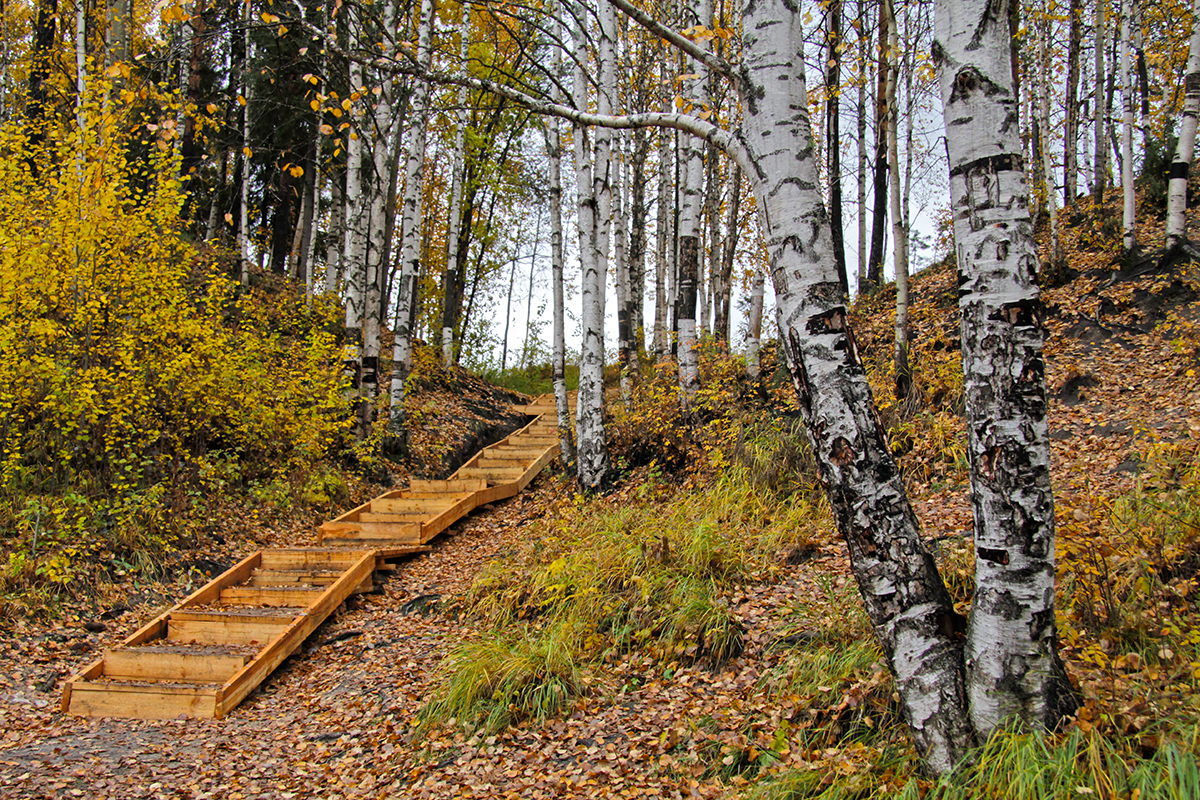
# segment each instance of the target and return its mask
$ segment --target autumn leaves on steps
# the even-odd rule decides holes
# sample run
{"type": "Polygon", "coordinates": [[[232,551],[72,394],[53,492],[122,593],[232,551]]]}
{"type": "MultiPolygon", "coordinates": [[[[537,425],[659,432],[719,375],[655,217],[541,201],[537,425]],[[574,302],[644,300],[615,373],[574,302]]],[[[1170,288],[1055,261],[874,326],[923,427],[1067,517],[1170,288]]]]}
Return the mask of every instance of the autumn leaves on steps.
{"type": "Polygon", "coordinates": [[[278,667],[351,594],[373,589],[373,574],[389,559],[429,550],[428,541],[479,506],[518,494],[559,451],[553,396],[542,396],[523,410],[536,418],[520,431],[478,453],[446,481],[412,481],[408,488],[389,492],[320,526],[318,548],[265,549],[254,553],[130,636],[119,648],[110,650],[64,686],[62,711],[78,715],[141,718],[222,718],[278,667]]]}

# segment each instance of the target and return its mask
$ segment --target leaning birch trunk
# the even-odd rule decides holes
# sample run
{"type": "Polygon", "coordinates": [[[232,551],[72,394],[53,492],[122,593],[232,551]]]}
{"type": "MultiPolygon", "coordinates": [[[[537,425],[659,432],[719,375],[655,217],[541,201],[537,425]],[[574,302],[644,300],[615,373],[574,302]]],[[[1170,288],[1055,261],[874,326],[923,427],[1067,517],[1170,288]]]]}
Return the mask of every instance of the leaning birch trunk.
{"type": "Polygon", "coordinates": [[[1104,49],[1107,43],[1105,30],[1106,14],[1106,0],[1095,0],[1093,26],[1094,78],[1095,82],[1093,98],[1094,106],[1094,131],[1093,135],[1095,180],[1092,188],[1094,208],[1098,211],[1103,202],[1109,175],[1107,156],[1105,105],[1102,98],[1105,73],[1104,49]]]}
{"type": "MultiPolygon", "coordinates": [[[[442,347],[444,364],[448,366],[454,363],[454,325],[457,315],[454,301],[460,293],[456,286],[462,199],[462,175],[464,167],[465,131],[468,123],[467,108],[467,85],[458,87],[455,116],[456,124],[452,165],[452,183],[450,203],[448,211],[447,254],[443,285],[442,347]]],[[[460,24],[459,70],[466,72],[469,56],[470,4],[462,1],[462,18],[460,24]]]]}
{"type": "Polygon", "coordinates": [[[1022,165],[1022,143],[1011,123],[1015,110],[1006,13],[995,13],[995,0],[937,0],[935,51],[947,126],[953,219],[958,262],[964,380],[975,526],[976,585],[965,651],[971,721],[981,741],[1013,718],[1049,730],[1075,706],[1058,652],[1055,619],[1055,524],[1046,415],[1041,304],[1036,279],[1037,256],[1022,165]]]}
{"type": "Polygon", "coordinates": [[[1042,162],[1042,172],[1045,181],[1046,203],[1050,227],[1050,246],[1049,261],[1051,275],[1055,272],[1062,260],[1058,215],[1058,202],[1056,181],[1052,162],[1050,103],[1051,85],[1050,80],[1048,42],[1051,32],[1048,19],[1042,23],[1042,29],[1038,38],[1038,58],[1039,74],[1038,87],[1040,146],[1042,162]]]}
{"type": "Polygon", "coordinates": [[[885,63],[888,73],[886,84],[887,122],[886,126],[890,200],[890,209],[892,217],[895,283],[896,289],[893,360],[895,397],[902,400],[908,397],[912,385],[908,340],[908,231],[901,207],[901,183],[903,179],[899,169],[898,138],[897,65],[893,62],[899,53],[899,32],[892,0],[883,0],[881,12],[886,16],[889,35],[890,54],[885,63]]]}
{"type": "Polygon", "coordinates": [[[832,236],[820,195],[807,106],[803,57],[803,10],[787,0],[760,0],[745,7],[742,26],[745,57],[741,68],[747,172],[752,179],[767,243],[784,348],[810,440],[841,533],[848,545],[853,569],[870,618],[891,665],[903,715],[912,730],[915,745],[932,773],[945,774],[967,753],[975,740],[965,710],[962,651],[953,631],[957,616],[932,558],[919,537],[918,524],[877,415],[865,371],[850,334],[833,251],[832,236]]]}
{"type": "Polygon", "coordinates": [[[1184,82],[1185,96],[1178,143],[1170,170],[1166,227],[1166,246],[1169,251],[1179,248],[1187,239],[1186,221],[1187,193],[1190,166],[1194,153],[1198,119],[1200,119],[1200,0],[1196,0],[1193,10],[1192,33],[1184,82]]]}
{"type": "Polygon", "coordinates": [[[1123,251],[1127,254],[1132,252],[1136,244],[1135,200],[1132,145],[1134,121],[1134,94],[1130,61],[1130,22],[1132,0],[1123,0],[1121,18],[1121,33],[1120,64],[1123,108],[1121,148],[1122,161],[1121,168],[1123,199],[1123,251]]]}
{"type": "MultiPolygon", "coordinates": [[[[577,466],[579,485],[585,490],[601,489],[608,481],[609,465],[605,430],[603,425],[604,303],[607,239],[601,232],[603,208],[599,190],[607,176],[598,177],[594,174],[606,169],[607,145],[602,149],[599,140],[593,149],[588,128],[576,124],[573,131],[578,210],[579,247],[582,270],[582,339],[577,402],[577,466]]],[[[600,14],[600,33],[601,45],[598,58],[602,90],[599,104],[606,112],[611,109],[611,95],[607,95],[608,73],[614,68],[611,61],[615,28],[609,3],[601,3],[601,10],[608,9],[608,14],[600,14]]],[[[583,68],[587,63],[586,30],[575,30],[575,67],[572,84],[575,106],[587,109],[587,77],[583,68]]],[[[596,131],[598,140],[604,131],[596,131]]]]}
{"type": "MultiPolygon", "coordinates": [[[[411,369],[412,321],[417,299],[417,286],[420,264],[423,185],[427,128],[429,115],[428,100],[429,83],[418,79],[414,88],[411,106],[414,114],[406,167],[402,215],[400,252],[401,266],[393,329],[394,335],[388,434],[401,453],[407,447],[407,431],[405,411],[405,384],[411,369]]],[[[427,68],[431,61],[431,35],[434,13],[433,0],[421,0],[416,60],[427,68]]]]}
{"type": "Polygon", "coordinates": [[[746,356],[747,374],[751,380],[757,380],[761,372],[760,361],[760,348],[763,316],[765,280],[764,275],[760,270],[756,268],[753,280],[748,321],[746,356]]]}

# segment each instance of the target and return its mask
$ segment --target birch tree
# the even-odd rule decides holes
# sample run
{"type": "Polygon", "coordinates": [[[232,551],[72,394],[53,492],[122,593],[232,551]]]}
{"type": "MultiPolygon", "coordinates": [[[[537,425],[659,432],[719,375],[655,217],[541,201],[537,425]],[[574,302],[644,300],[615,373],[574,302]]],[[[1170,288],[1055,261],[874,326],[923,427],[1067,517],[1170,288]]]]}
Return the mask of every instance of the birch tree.
{"type": "Polygon", "coordinates": [[[896,291],[893,358],[895,397],[905,399],[911,390],[912,378],[909,360],[908,333],[908,231],[905,217],[901,210],[902,176],[899,169],[897,79],[898,66],[893,61],[900,53],[899,32],[892,0],[882,0],[881,12],[889,33],[888,48],[890,55],[883,63],[887,70],[886,90],[887,116],[886,126],[887,150],[890,178],[890,207],[892,218],[894,267],[896,291]]]}
{"type": "Polygon", "coordinates": [[[1134,121],[1134,95],[1130,57],[1130,40],[1132,5],[1132,0],[1123,0],[1121,12],[1120,65],[1123,114],[1122,121],[1121,156],[1121,170],[1123,197],[1123,250],[1127,254],[1132,252],[1136,244],[1135,191],[1134,185],[1132,144],[1134,121]]]}
{"type": "Polygon", "coordinates": [[[1093,23],[1093,42],[1095,89],[1093,116],[1094,129],[1093,133],[1095,181],[1092,188],[1093,206],[1098,209],[1103,202],[1109,174],[1107,157],[1105,104],[1102,97],[1105,72],[1104,50],[1107,43],[1105,32],[1106,28],[1106,0],[1095,0],[1093,23]]]}
{"type": "Polygon", "coordinates": [[[1194,153],[1198,118],[1200,120],[1200,0],[1196,0],[1193,7],[1192,32],[1184,81],[1184,105],[1181,117],[1178,142],[1170,170],[1165,238],[1168,251],[1174,251],[1187,243],[1186,218],[1188,185],[1190,166],[1194,153]]]}
{"type": "MultiPolygon", "coordinates": [[[[394,337],[390,393],[389,434],[395,445],[403,448],[406,441],[405,404],[405,385],[411,366],[413,312],[417,299],[422,227],[422,206],[426,139],[429,114],[428,100],[429,86],[427,81],[418,80],[414,88],[412,101],[413,119],[406,165],[401,230],[401,270],[397,294],[393,332],[394,337]]],[[[431,35],[435,12],[433,0],[421,0],[416,60],[428,69],[431,58],[431,35]]]]}
{"type": "Polygon", "coordinates": [[[1037,255],[1021,165],[1022,147],[1012,125],[1015,96],[1009,58],[1005,2],[937,0],[935,54],[939,74],[947,131],[955,241],[959,270],[962,349],[975,526],[976,586],[965,648],[970,721],[981,740],[1013,717],[1050,729],[1076,705],[1058,654],[1055,624],[1054,500],[1051,485],[1042,346],[1042,310],[1036,280],[1037,255]]]}

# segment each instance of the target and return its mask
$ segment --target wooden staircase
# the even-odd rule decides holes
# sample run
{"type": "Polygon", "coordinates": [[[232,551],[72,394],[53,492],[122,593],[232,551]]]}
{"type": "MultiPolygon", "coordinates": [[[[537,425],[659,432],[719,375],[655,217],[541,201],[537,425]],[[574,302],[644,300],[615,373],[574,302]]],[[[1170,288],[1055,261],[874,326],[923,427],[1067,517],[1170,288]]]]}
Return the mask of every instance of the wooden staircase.
{"type": "Polygon", "coordinates": [[[536,419],[502,441],[483,449],[446,481],[412,481],[408,488],[389,492],[320,526],[317,547],[265,549],[254,553],[134,633],[64,685],[61,709],[75,715],[138,718],[223,718],[278,667],[349,595],[373,589],[373,575],[387,560],[430,550],[427,542],[479,506],[518,494],[559,452],[553,395],[543,395],[522,409],[536,419]]]}

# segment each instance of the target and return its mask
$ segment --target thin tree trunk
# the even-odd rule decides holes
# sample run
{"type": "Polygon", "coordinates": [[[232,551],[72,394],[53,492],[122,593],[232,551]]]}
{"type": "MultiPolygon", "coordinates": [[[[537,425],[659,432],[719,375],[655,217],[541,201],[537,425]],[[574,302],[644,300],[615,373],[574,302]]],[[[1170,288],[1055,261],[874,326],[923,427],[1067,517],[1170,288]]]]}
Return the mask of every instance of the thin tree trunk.
{"type": "Polygon", "coordinates": [[[742,174],[739,166],[731,164],[729,169],[730,179],[730,197],[722,263],[717,284],[719,290],[714,327],[714,332],[718,341],[726,343],[730,342],[730,330],[732,311],[732,274],[738,243],[742,174]]]}
{"type": "MultiPolygon", "coordinates": [[[[457,94],[456,123],[452,166],[451,197],[448,211],[447,256],[443,282],[442,347],[443,362],[448,366],[455,362],[454,326],[458,316],[457,304],[461,302],[461,287],[457,287],[459,239],[462,211],[463,178],[465,143],[465,132],[468,124],[467,107],[467,86],[459,86],[457,94]]],[[[466,71],[469,57],[470,3],[463,2],[459,34],[460,42],[458,69],[462,72],[466,71]]]]}
{"type": "Polygon", "coordinates": [[[1107,152],[1105,118],[1105,103],[1102,99],[1105,71],[1104,49],[1107,43],[1105,32],[1106,24],[1105,6],[1107,0],[1095,0],[1093,26],[1095,95],[1094,100],[1094,160],[1095,180],[1093,186],[1093,205],[1098,210],[1102,205],[1107,184],[1109,171],[1106,156],[1107,152]]]}
{"type": "Polygon", "coordinates": [[[1121,39],[1120,62],[1123,111],[1123,121],[1121,145],[1121,167],[1123,198],[1123,249],[1126,254],[1131,253],[1136,245],[1135,201],[1132,145],[1134,121],[1134,95],[1130,59],[1130,40],[1132,0],[1123,0],[1121,19],[1121,39]]]}
{"type": "Polygon", "coordinates": [[[1056,180],[1052,161],[1050,107],[1051,86],[1049,72],[1049,39],[1052,34],[1048,14],[1050,9],[1046,9],[1039,37],[1039,107],[1041,138],[1040,146],[1046,194],[1046,201],[1050,227],[1050,250],[1049,259],[1051,274],[1055,272],[1061,263],[1062,259],[1058,218],[1058,202],[1056,180]]]}
{"type": "Polygon", "coordinates": [[[633,335],[632,357],[627,367],[635,384],[640,381],[640,355],[645,349],[645,337],[644,306],[646,267],[647,217],[645,168],[650,142],[645,129],[634,129],[632,137],[633,145],[630,175],[631,183],[631,223],[628,259],[630,274],[630,295],[627,300],[633,335]]]}
{"type": "Polygon", "coordinates": [[[1055,620],[1054,500],[1051,485],[1042,346],[1042,309],[1036,282],[1037,255],[1021,166],[1022,146],[1011,125],[1014,86],[1007,56],[1010,34],[993,0],[936,0],[937,38],[934,48],[941,86],[947,133],[956,249],[960,274],[959,291],[968,439],[975,524],[976,584],[965,650],[970,717],[980,742],[1013,718],[1050,730],[1076,705],[1058,653],[1055,620]]]}
{"type": "MultiPolygon", "coordinates": [[[[894,392],[897,399],[905,399],[911,390],[912,378],[909,360],[908,327],[908,233],[901,211],[901,176],[899,168],[898,137],[897,68],[890,57],[880,63],[887,72],[886,86],[887,122],[886,128],[890,181],[890,199],[893,230],[894,265],[896,289],[893,360],[894,374],[894,392]]],[[[889,50],[894,55],[899,55],[899,33],[892,0],[882,0],[881,15],[885,18],[889,36],[889,50]]]]}
{"type": "Polygon", "coordinates": [[[1184,82],[1185,96],[1179,131],[1179,137],[1170,172],[1166,226],[1166,248],[1173,250],[1187,239],[1187,190],[1191,163],[1194,153],[1198,118],[1200,118],[1200,0],[1195,0],[1193,9],[1192,32],[1184,82]]]}
{"type": "MultiPolygon", "coordinates": [[[[671,144],[674,132],[662,129],[658,133],[658,204],[656,234],[655,307],[653,349],[656,360],[667,352],[668,313],[667,280],[670,271],[673,252],[671,226],[671,199],[673,195],[672,180],[674,169],[671,144]]],[[[666,69],[665,64],[662,68],[664,76],[666,69]]]]}
{"type": "Polygon", "coordinates": [[[1082,44],[1082,21],[1083,5],[1082,0],[1068,0],[1068,36],[1064,144],[1064,205],[1074,205],[1078,195],[1078,145],[1080,121],[1079,96],[1080,70],[1080,56],[1082,44]]]}
{"type": "Polygon", "coordinates": [[[622,141],[618,139],[612,165],[613,182],[614,266],[614,280],[617,302],[617,330],[618,362],[620,366],[620,383],[622,399],[626,401],[630,399],[632,389],[631,362],[636,362],[637,354],[633,339],[630,272],[627,257],[627,245],[628,237],[624,206],[628,176],[628,169],[624,163],[622,141]]]}
{"type": "MultiPolygon", "coordinates": [[[[557,117],[546,121],[546,138],[549,172],[550,228],[552,279],[552,373],[562,460],[570,469],[575,461],[565,370],[565,315],[563,283],[564,274],[562,215],[561,142],[557,117]]],[[[554,75],[559,75],[561,68],[561,57],[559,48],[554,48],[554,75]]],[[[555,20],[555,39],[561,39],[561,26],[555,20]]]]}
{"type": "Polygon", "coordinates": [[[848,276],[844,241],[840,158],[841,154],[840,123],[840,76],[842,35],[841,30],[842,0],[830,0],[826,12],[826,61],[825,84],[826,108],[827,166],[830,191],[830,209],[834,256],[844,294],[849,297],[848,276]]]}
{"type": "Polygon", "coordinates": [[[873,183],[873,200],[874,208],[867,280],[869,291],[877,289],[883,285],[883,267],[888,196],[887,125],[887,75],[888,23],[881,11],[879,21],[879,37],[877,50],[875,136],[875,145],[873,183]]]}
{"type": "Polygon", "coordinates": [[[857,140],[858,160],[857,183],[858,233],[858,245],[857,250],[858,262],[856,291],[861,296],[866,289],[868,256],[867,243],[867,148],[866,143],[867,121],[867,103],[866,92],[868,63],[867,50],[867,24],[865,0],[860,0],[859,54],[859,73],[857,103],[857,140]]]}
{"type": "Polygon", "coordinates": [[[760,347],[762,328],[765,276],[761,270],[756,269],[754,273],[748,319],[747,348],[746,352],[747,374],[753,380],[757,380],[760,374],[760,347]]]}
{"type": "Polygon", "coordinates": [[[508,339],[510,328],[513,293],[514,293],[516,270],[519,259],[519,242],[521,237],[519,228],[516,242],[515,240],[510,271],[510,278],[507,296],[505,322],[502,340],[502,356],[500,368],[501,376],[505,373],[507,366],[508,339]]]}
{"type": "Polygon", "coordinates": [[[249,206],[249,184],[251,149],[250,144],[251,112],[251,69],[252,57],[250,33],[250,4],[246,3],[243,10],[243,82],[242,123],[241,137],[243,166],[240,184],[240,201],[238,241],[241,262],[240,273],[240,283],[244,287],[249,286],[250,263],[249,206]]]}

